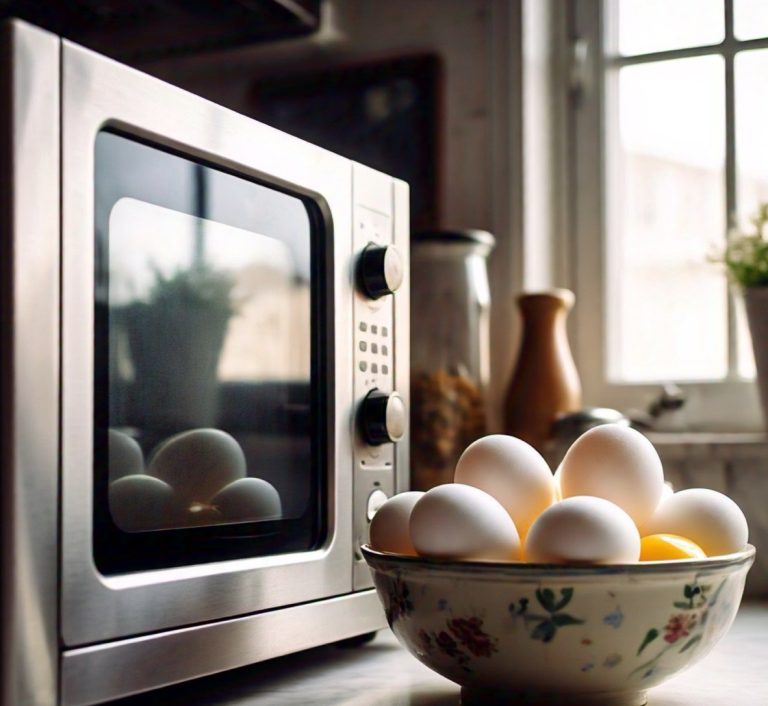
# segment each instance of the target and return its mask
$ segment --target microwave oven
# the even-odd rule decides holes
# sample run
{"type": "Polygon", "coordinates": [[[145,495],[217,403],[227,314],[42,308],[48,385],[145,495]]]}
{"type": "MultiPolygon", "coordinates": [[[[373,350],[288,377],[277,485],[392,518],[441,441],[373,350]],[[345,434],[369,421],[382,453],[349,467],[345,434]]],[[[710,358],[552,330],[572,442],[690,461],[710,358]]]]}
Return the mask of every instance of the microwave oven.
{"type": "Polygon", "coordinates": [[[387,625],[360,552],[371,516],[385,498],[408,487],[408,186],[401,181],[256,122],[15,19],[2,26],[0,180],[1,402],[2,664],[3,706],[85,706],[374,631],[387,625]]]}

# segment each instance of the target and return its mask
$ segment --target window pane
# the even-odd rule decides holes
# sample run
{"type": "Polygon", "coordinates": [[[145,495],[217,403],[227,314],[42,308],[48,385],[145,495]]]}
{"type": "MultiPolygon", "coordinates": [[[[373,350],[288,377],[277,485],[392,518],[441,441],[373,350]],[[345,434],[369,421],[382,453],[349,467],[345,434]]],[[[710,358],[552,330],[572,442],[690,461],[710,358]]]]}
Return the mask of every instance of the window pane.
{"type": "Polygon", "coordinates": [[[710,56],[625,67],[618,73],[618,131],[609,123],[615,138],[609,145],[609,221],[607,247],[608,372],[613,380],[630,381],[718,379],[727,373],[727,291],[722,272],[707,260],[713,246],[722,245],[725,226],[724,183],[724,69],[721,57],[710,56]]]}
{"type": "Polygon", "coordinates": [[[735,0],[734,7],[734,33],[737,38],[742,40],[768,37],[768,2],[765,0],[735,0]]]}
{"type": "Polygon", "coordinates": [[[619,54],[630,55],[720,43],[724,37],[724,12],[722,0],[608,0],[607,9],[616,11],[614,23],[619,54]]]}
{"type": "Polygon", "coordinates": [[[768,96],[765,89],[768,84],[768,50],[757,50],[740,53],[736,56],[735,65],[737,170],[738,186],[739,224],[743,228],[748,226],[750,217],[754,215],[760,202],[768,201],[768,96]]]}

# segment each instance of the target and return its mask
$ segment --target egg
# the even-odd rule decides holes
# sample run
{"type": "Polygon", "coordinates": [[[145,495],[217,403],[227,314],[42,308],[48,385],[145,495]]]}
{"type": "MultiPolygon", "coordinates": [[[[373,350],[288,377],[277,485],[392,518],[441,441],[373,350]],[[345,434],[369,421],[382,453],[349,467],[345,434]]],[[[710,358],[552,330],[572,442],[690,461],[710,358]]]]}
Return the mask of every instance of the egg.
{"type": "Polygon", "coordinates": [[[179,512],[176,522],[176,526],[180,527],[203,526],[207,526],[221,524],[223,520],[221,512],[215,506],[195,503],[179,512]]]}
{"type": "Polygon", "coordinates": [[[627,512],[637,525],[642,525],[653,513],[661,500],[664,489],[663,469],[658,453],[646,437],[634,429],[614,424],[607,424],[590,429],[578,438],[568,450],[561,464],[560,483],[563,498],[578,496],[595,496],[611,501],[627,512]]]}
{"type": "Polygon", "coordinates": [[[126,476],[143,474],[145,469],[142,449],[134,439],[125,433],[110,428],[108,436],[109,480],[113,481],[126,476]]]}
{"type": "Polygon", "coordinates": [[[109,501],[110,511],[114,522],[122,531],[133,532],[160,529],[173,523],[176,507],[176,498],[170,485],[157,478],[142,474],[125,476],[109,483],[109,501]]]}
{"type": "Polygon", "coordinates": [[[555,489],[555,498],[558,502],[563,499],[562,494],[561,483],[561,473],[562,465],[559,465],[554,474],[553,478],[555,489]]]}
{"type": "Polygon", "coordinates": [[[744,550],[748,540],[748,528],[746,518],[736,503],[726,495],[710,489],[695,488],[678,491],[662,501],[656,511],[644,527],[646,534],[674,534],[688,538],[700,546],[707,556],[716,556],[744,550]]]}
{"type": "Polygon", "coordinates": [[[227,485],[212,498],[211,505],[219,510],[223,519],[229,521],[240,521],[273,520],[282,518],[282,508],[280,495],[274,486],[266,480],[252,477],[238,479],[227,485]]]}
{"type": "Polygon", "coordinates": [[[194,503],[208,504],[212,497],[226,485],[246,476],[246,461],[243,451],[235,439],[225,432],[215,429],[196,429],[181,433],[169,438],[159,446],[150,459],[148,472],[172,486],[182,502],[189,506],[194,503]]]}
{"type": "Polygon", "coordinates": [[[537,563],[591,563],[601,564],[638,562],[640,552],[640,538],[637,528],[629,515],[617,505],[603,498],[587,496],[575,496],[563,500],[546,509],[532,525],[525,541],[524,552],[527,561],[537,563]]]}
{"type": "Polygon", "coordinates": [[[512,436],[497,434],[483,437],[469,445],[458,460],[454,477],[455,482],[476,487],[495,497],[511,516],[521,537],[525,536],[530,526],[539,514],[555,501],[555,487],[551,470],[542,456],[529,444],[512,436]]]}
{"type": "Polygon", "coordinates": [[[659,561],[689,559],[701,559],[707,556],[697,544],[686,538],[670,534],[656,534],[641,538],[640,561],[659,561]]]}
{"type": "Polygon", "coordinates": [[[514,561],[520,558],[520,540],[515,525],[508,512],[494,497],[476,487],[458,483],[441,485],[427,491],[415,504],[412,510],[409,524],[411,540],[418,554],[422,556],[449,559],[514,561]]]}
{"type": "Polygon", "coordinates": [[[376,512],[371,521],[369,530],[370,544],[375,550],[413,556],[418,555],[411,540],[409,525],[412,510],[416,503],[425,493],[418,491],[411,491],[398,494],[388,499],[376,512]]]}
{"type": "MultiPolygon", "coordinates": [[[[657,508],[659,507],[664,500],[674,494],[674,490],[673,486],[669,481],[665,481],[660,502],[657,508]]],[[[638,524],[638,529],[642,537],[653,535],[648,526],[653,514],[646,521],[638,524]]]]}

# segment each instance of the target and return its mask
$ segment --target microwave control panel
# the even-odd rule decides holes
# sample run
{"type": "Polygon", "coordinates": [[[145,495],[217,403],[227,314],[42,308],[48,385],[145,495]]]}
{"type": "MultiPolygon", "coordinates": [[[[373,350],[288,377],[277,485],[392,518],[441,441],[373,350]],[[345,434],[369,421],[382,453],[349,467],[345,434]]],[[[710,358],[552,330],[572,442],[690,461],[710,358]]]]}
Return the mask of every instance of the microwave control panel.
{"type": "Polygon", "coordinates": [[[397,298],[406,275],[407,255],[395,241],[394,194],[392,178],[355,164],[354,173],[353,238],[354,257],[354,360],[355,437],[353,458],[355,567],[354,588],[358,590],[372,585],[369,572],[358,550],[359,545],[368,541],[368,526],[378,507],[397,491],[397,446],[406,434],[408,415],[406,400],[399,389],[409,381],[397,379],[395,361],[397,336],[408,335],[407,329],[400,332],[395,314],[397,298]]]}

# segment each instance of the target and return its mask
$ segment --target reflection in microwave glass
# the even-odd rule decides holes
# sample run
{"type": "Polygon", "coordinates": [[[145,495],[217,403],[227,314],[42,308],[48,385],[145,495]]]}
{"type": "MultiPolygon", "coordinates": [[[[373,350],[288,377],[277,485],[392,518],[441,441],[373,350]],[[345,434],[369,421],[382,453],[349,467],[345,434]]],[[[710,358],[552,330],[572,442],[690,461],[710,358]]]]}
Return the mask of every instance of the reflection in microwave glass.
{"type": "Polygon", "coordinates": [[[134,532],[228,523],[279,520],[283,514],[280,494],[272,484],[261,478],[249,476],[244,451],[232,436],[218,429],[204,428],[182,432],[160,442],[146,460],[138,442],[128,434],[114,429],[109,430],[109,500],[111,515],[116,525],[125,532],[134,532]]]}

